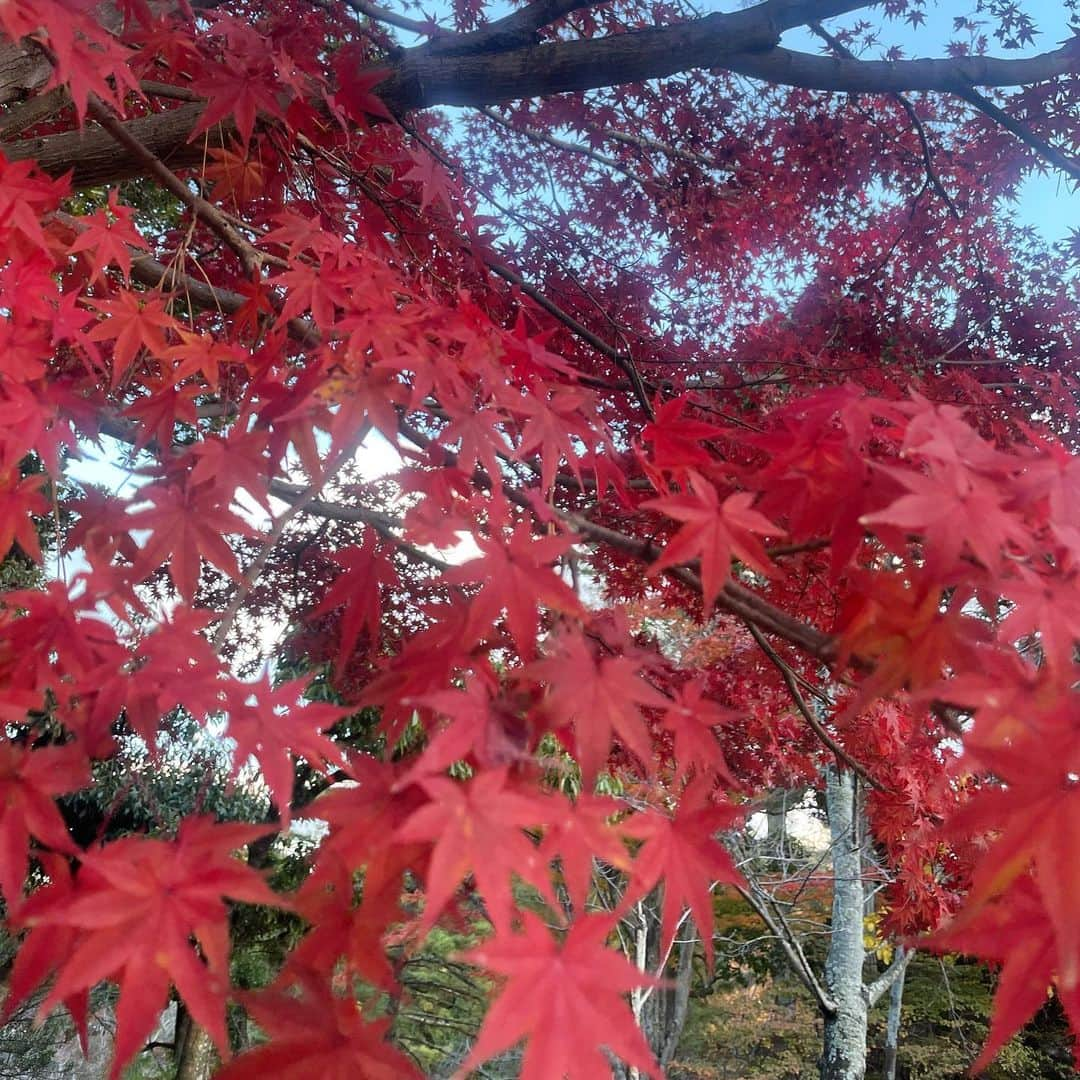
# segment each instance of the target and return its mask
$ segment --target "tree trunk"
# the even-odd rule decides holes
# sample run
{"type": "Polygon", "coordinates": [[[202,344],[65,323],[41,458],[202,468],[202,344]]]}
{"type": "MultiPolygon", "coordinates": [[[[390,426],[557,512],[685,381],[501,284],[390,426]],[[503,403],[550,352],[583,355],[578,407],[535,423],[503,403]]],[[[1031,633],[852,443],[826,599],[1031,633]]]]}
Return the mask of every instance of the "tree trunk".
{"type": "Polygon", "coordinates": [[[695,945],[691,929],[693,925],[688,921],[683,930],[684,939],[678,944],[678,962],[673,988],[664,992],[666,1005],[663,1028],[664,1040],[658,1051],[658,1058],[662,1067],[666,1068],[675,1057],[687,1017],[693,970],[692,963],[695,945]]]}
{"type": "Polygon", "coordinates": [[[178,1010],[177,1017],[175,1044],[176,1069],[175,1080],[210,1080],[219,1062],[215,1047],[206,1031],[193,1022],[186,1010],[178,1010]]]}
{"type": "MultiPolygon", "coordinates": [[[[666,1068],[674,1056],[686,1021],[693,971],[692,963],[696,940],[692,921],[687,918],[680,928],[676,945],[677,965],[672,985],[641,987],[631,992],[630,1001],[635,1020],[660,1064],[666,1068]]],[[[671,954],[661,955],[660,921],[661,893],[655,890],[635,905],[629,927],[632,937],[634,955],[630,957],[638,969],[649,974],[662,976],[671,954]]],[[[612,1071],[617,1080],[640,1080],[640,1071],[632,1067],[618,1066],[612,1071]]]]}
{"type": "Polygon", "coordinates": [[[883,1076],[884,1080],[896,1080],[898,1043],[906,968],[906,964],[890,988],[889,1007],[887,1016],[883,1076]]]}
{"type": "Polygon", "coordinates": [[[864,893],[862,878],[863,843],[856,801],[856,786],[853,772],[829,768],[826,779],[826,800],[832,843],[834,886],[831,935],[825,967],[825,986],[836,1007],[835,1012],[825,1016],[823,1053],[820,1062],[820,1080],[864,1080],[866,1067],[867,1005],[863,992],[863,970],[865,955],[863,935],[864,893]]]}

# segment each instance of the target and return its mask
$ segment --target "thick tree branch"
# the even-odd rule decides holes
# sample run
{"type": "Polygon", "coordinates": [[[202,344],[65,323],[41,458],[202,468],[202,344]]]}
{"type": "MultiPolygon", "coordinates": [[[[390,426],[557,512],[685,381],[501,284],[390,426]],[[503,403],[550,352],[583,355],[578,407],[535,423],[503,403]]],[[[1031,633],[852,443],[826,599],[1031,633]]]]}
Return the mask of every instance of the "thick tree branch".
{"type": "Polygon", "coordinates": [[[688,22],[586,40],[563,41],[491,53],[443,54],[423,48],[406,52],[388,78],[375,90],[390,108],[400,112],[437,105],[482,105],[573,91],[581,91],[663,77],[695,68],[725,67],[727,57],[772,50],[786,30],[812,20],[831,17],[866,6],[865,0],[768,0],[749,9],[729,14],[716,13],[688,22]]]}
{"type": "MultiPolygon", "coordinates": [[[[1020,86],[1080,71],[1080,55],[1072,45],[1027,59],[969,58],[871,61],[811,55],[780,48],[775,44],[786,29],[867,6],[855,0],[770,0],[741,12],[711,15],[689,22],[585,40],[560,41],[490,52],[484,41],[474,38],[470,52],[445,51],[447,38],[402,52],[375,93],[399,113],[444,104],[482,106],[558,93],[593,89],[657,78],[700,67],[730,70],[773,83],[838,92],[895,93],[907,90],[939,91],[970,95],[972,86],[1020,86]]],[[[12,159],[36,158],[43,170],[55,176],[72,168],[76,187],[114,182],[144,172],[144,165],[101,130],[91,129],[5,144],[4,151],[12,159]]],[[[125,124],[133,137],[172,169],[198,164],[204,147],[187,142],[203,107],[197,102],[125,124]]],[[[208,133],[211,145],[224,145],[236,133],[225,124],[208,133]]],[[[567,10],[568,1],[553,0],[544,10],[567,10]]],[[[14,60],[13,80],[30,78],[14,60]]]]}
{"type": "MultiPolygon", "coordinates": [[[[81,130],[2,144],[3,153],[11,160],[35,159],[40,170],[54,176],[73,170],[72,183],[75,188],[108,184],[145,174],[146,164],[101,127],[87,127],[81,130]]],[[[122,127],[148,151],[173,170],[198,165],[204,160],[206,149],[202,138],[193,143],[187,142],[205,107],[204,102],[195,102],[167,111],[125,122],[122,127]]],[[[235,128],[228,122],[209,129],[205,137],[210,147],[226,146],[235,136],[235,128]]]]}
{"type": "Polygon", "coordinates": [[[1057,50],[1024,59],[1007,59],[984,56],[943,59],[920,59],[893,61],[852,60],[797,52],[782,48],[774,48],[758,54],[727,55],[717,59],[716,66],[768,82],[814,90],[854,93],[898,93],[908,91],[949,92],[961,94],[972,86],[1006,87],[1028,85],[1080,72],[1080,54],[1071,43],[1057,50]]]}
{"type": "Polygon", "coordinates": [[[957,91],[959,96],[1004,128],[1040,155],[1043,159],[1075,180],[1080,180],[1080,162],[1071,158],[999,107],[995,103],[972,87],[957,91]]]}
{"type": "MultiPolygon", "coordinates": [[[[302,509],[305,514],[350,524],[357,523],[366,525],[395,546],[409,559],[442,572],[452,569],[450,563],[404,540],[400,534],[403,527],[399,520],[389,515],[354,504],[343,505],[316,499],[305,500],[302,509]]],[[[270,494],[276,498],[295,504],[304,499],[308,489],[275,478],[270,485],[270,494]]]]}
{"type": "MultiPolygon", "coordinates": [[[[1080,179],[1080,164],[1043,139],[972,87],[968,87],[957,91],[957,95],[964,99],[1037,152],[1048,162],[1075,179],[1080,179]]],[[[947,203],[954,217],[958,216],[955,207],[936,174],[926,133],[914,107],[902,94],[894,93],[893,97],[905,110],[917,131],[927,169],[928,181],[947,203]]],[[[813,32],[827,42],[837,56],[850,60],[858,60],[835,36],[831,34],[818,22],[810,24],[813,32]]]]}

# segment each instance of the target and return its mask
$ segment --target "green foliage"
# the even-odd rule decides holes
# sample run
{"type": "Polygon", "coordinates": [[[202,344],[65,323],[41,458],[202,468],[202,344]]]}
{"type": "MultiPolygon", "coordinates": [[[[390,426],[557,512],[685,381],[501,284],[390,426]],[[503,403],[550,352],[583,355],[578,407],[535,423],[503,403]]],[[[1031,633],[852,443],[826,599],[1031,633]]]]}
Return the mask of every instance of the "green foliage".
{"type": "Polygon", "coordinates": [[[193,813],[211,814],[225,820],[264,821],[269,804],[263,785],[231,780],[227,751],[221,742],[202,733],[191,719],[179,713],[173,715],[169,737],[162,737],[154,755],[135,737],[126,740],[120,754],[95,764],[93,785],[61,800],[63,812],[77,840],[86,845],[106,834],[113,836],[131,833],[172,832],[183,817],[193,813]]]}
{"type": "Polygon", "coordinates": [[[477,933],[453,933],[437,928],[426,938],[423,949],[405,959],[401,969],[401,980],[406,993],[395,1014],[393,1031],[396,1042],[412,1057],[427,1075],[451,1074],[464,1057],[480,1026],[488,1000],[489,984],[478,978],[474,969],[456,960],[456,956],[476,944],[481,935],[477,933]]]}
{"type": "MultiPolygon", "coordinates": [[[[121,182],[119,186],[119,202],[134,210],[134,219],[141,233],[150,236],[164,233],[179,226],[183,219],[184,207],[177,198],[164,188],[142,177],[136,177],[121,182]]],[[[108,202],[109,187],[80,188],[64,201],[64,211],[77,216],[84,216],[106,207],[108,202]]]]}
{"type": "MultiPolygon", "coordinates": [[[[906,978],[897,1069],[901,1080],[958,1080],[966,1075],[988,1033],[991,1004],[996,978],[981,964],[951,957],[938,958],[920,955],[910,965],[906,978]]],[[[981,1074],[988,1080],[1064,1080],[1075,1075],[1066,1023],[1056,999],[1050,999],[1033,1022],[1006,1045],[996,1060],[981,1074]]],[[[870,1047],[881,1045],[886,1005],[884,1001],[872,1013],[869,1038],[870,1047]]]]}
{"type": "Polygon", "coordinates": [[[817,1075],[816,1060],[821,1044],[821,1021],[808,996],[781,972],[775,978],[767,975],[744,986],[730,985],[693,999],[677,1058],[670,1071],[671,1080],[806,1080],[817,1075]]]}
{"type": "MultiPolygon", "coordinates": [[[[795,981],[784,964],[765,949],[758,949],[758,963],[738,963],[739,950],[731,944],[743,928],[743,915],[736,903],[718,899],[718,925],[728,927],[728,946],[718,950],[718,967],[727,954],[725,971],[707,990],[699,979],[677,1058],[669,1073],[673,1080],[809,1080],[818,1076],[817,1059],[821,1049],[822,1021],[807,992],[795,981]]],[[[951,957],[939,958],[918,954],[907,971],[897,1065],[898,1080],[965,1080],[987,1034],[996,976],[979,964],[951,957]]],[[[1056,998],[1051,999],[1029,1027],[1009,1042],[995,1062],[981,1075],[988,1080],[1064,1080],[1075,1076],[1067,1024],[1056,998]]],[[[888,1001],[886,995],[870,1014],[867,1076],[880,1076],[884,1058],[884,1033],[888,1001]]],[[[742,952],[744,959],[753,959],[753,951],[742,952]]]]}

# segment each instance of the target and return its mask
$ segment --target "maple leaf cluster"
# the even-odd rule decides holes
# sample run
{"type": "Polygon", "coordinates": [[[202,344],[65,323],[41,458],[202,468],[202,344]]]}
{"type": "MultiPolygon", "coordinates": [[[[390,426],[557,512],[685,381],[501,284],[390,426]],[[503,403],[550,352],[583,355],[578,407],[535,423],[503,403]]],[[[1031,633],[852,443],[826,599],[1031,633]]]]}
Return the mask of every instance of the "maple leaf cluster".
{"type": "MultiPolygon", "coordinates": [[[[0,556],[40,563],[48,584],[0,594],[0,887],[8,928],[21,936],[4,1012],[47,986],[42,1012],[61,1004],[85,1027],[87,993],[105,979],[119,985],[113,1077],[141,1050],[172,991],[218,1046],[225,1076],[412,1076],[415,1065],[389,1042],[390,1019],[357,986],[399,996],[401,963],[437,924],[467,925],[484,937],[465,957],[497,987],[467,1069],[524,1040],[524,1077],[610,1076],[609,1053],[656,1077],[661,1070],[625,999],[658,979],[617,952],[618,920],[659,889],[663,954],[689,917],[712,963],[712,887],[743,882],[724,844],[770,789],[816,783],[830,762],[868,777],[870,826],[889,863],[887,929],[1004,965],[987,1060],[1055,988],[1080,1031],[1080,948],[1072,826],[1080,826],[1080,725],[1075,648],[1080,634],[1080,466],[1075,451],[1074,276],[997,212],[1026,165],[951,100],[920,102],[925,124],[952,132],[929,184],[924,129],[891,97],[874,111],[812,91],[768,86],[756,108],[740,107],[735,73],[673,81],[662,97],[647,83],[490,109],[454,124],[389,108],[395,50],[379,26],[340,4],[124,5],[112,23],[78,0],[17,0],[0,8],[0,32],[47,69],[10,131],[38,148],[0,143],[0,556]],[[260,823],[187,816],[175,830],[76,840],[68,802],[133,737],[154,753],[179,714],[228,744],[238,784],[257,769],[271,808],[260,823]],[[237,991],[228,978],[232,904],[262,904],[298,915],[306,931],[268,988],[237,991]],[[251,854],[302,817],[326,826],[296,889],[275,893],[251,854]],[[90,124],[135,157],[105,186],[45,156],[90,124]],[[230,1000],[247,1009],[267,1041],[232,1059],[224,1015],[230,1000]],[[102,452],[129,470],[114,489],[72,478],[71,464],[102,452]],[[380,446],[395,458],[390,477],[365,481],[357,463],[380,446]],[[596,870],[620,884],[613,911],[595,904],[596,870]],[[184,123],[186,138],[166,155],[150,135],[184,123]],[[353,738],[348,718],[375,716],[373,737],[353,738]],[[540,240],[529,215],[551,215],[540,240]]],[[[653,25],[652,7],[631,0],[580,14],[583,35],[653,25]]],[[[479,5],[458,4],[459,33],[484,24],[479,5]]],[[[916,24],[920,5],[891,5],[916,24]]]]}

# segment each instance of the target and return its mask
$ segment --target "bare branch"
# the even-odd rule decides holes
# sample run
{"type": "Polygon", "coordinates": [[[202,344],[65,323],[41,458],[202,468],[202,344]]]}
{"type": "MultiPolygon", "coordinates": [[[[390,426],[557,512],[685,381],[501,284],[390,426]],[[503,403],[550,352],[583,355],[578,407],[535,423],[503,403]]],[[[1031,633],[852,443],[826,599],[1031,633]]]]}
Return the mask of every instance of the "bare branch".
{"type": "Polygon", "coordinates": [[[366,0],[345,0],[348,7],[374,21],[380,22],[419,35],[429,37],[445,34],[452,39],[461,36],[449,31],[443,30],[429,23],[411,19],[386,8],[370,3],[366,0]]]}
{"type": "Polygon", "coordinates": [[[444,54],[466,52],[498,52],[532,44],[539,40],[538,31],[572,12],[596,5],[601,0],[537,0],[475,31],[437,40],[428,45],[427,50],[444,54]]]}
{"type": "Polygon", "coordinates": [[[1031,130],[1028,126],[1011,116],[988,98],[973,88],[970,87],[957,91],[958,95],[1007,130],[1040,155],[1043,159],[1075,180],[1080,181],[1080,163],[1067,155],[1031,130]]]}
{"type": "Polygon", "coordinates": [[[225,642],[246,599],[258,581],[276,546],[291,521],[311,505],[325,486],[353,457],[371,430],[371,423],[364,423],[356,434],[335,456],[326,466],[319,477],[290,500],[286,510],[274,519],[269,531],[263,539],[259,551],[246,570],[227,606],[223,611],[211,643],[217,651],[225,642]]]}
{"type": "Polygon", "coordinates": [[[899,946],[896,951],[893,961],[884,973],[872,983],[863,987],[861,993],[868,1007],[873,1007],[877,1002],[892,986],[904,972],[915,955],[915,950],[899,946]]]}
{"type": "Polygon", "coordinates": [[[865,768],[834,740],[807,704],[797,685],[797,675],[776,651],[753,622],[747,622],[746,626],[756,642],[769,659],[779,670],[791,697],[799,712],[818,738],[838,759],[846,764],[876,790],[885,791],[883,785],[870,775],[865,768]]]}
{"type": "Polygon", "coordinates": [[[1080,55],[1071,44],[1057,50],[1022,59],[1008,59],[985,56],[889,61],[852,60],[797,52],[782,48],[773,48],[757,54],[728,55],[717,58],[716,66],[769,82],[815,90],[855,93],[896,93],[908,91],[936,91],[962,94],[972,86],[991,86],[1004,87],[1028,85],[1080,72],[1080,55]]]}
{"type": "Polygon", "coordinates": [[[736,886],[742,897],[762,920],[780,944],[792,967],[793,971],[815,998],[820,1009],[827,1014],[834,1014],[837,1008],[836,1004],[819,981],[797,939],[779,908],[770,905],[759,884],[748,878],[749,889],[736,886]]]}

